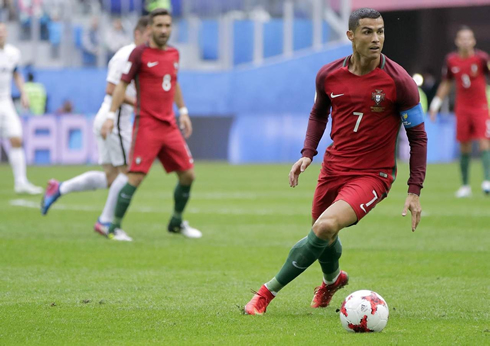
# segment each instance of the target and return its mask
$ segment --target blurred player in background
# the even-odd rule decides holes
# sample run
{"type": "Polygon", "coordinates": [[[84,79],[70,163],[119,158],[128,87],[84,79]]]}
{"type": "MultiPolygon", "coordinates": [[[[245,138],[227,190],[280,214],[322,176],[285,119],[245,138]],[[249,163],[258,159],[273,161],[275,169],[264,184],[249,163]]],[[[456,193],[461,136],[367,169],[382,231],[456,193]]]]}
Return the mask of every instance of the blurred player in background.
{"type": "Polygon", "coordinates": [[[141,17],[134,30],[134,43],[121,48],[109,62],[107,79],[106,94],[102,105],[94,121],[94,130],[97,140],[99,156],[99,161],[105,172],[95,171],[90,171],[63,182],[52,179],[49,182],[41,204],[41,212],[44,216],[53,204],[60,196],[75,192],[100,189],[104,189],[110,186],[108,197],[103,211],[94,227],[95,232],[105,235],[112,220],[119,191],[127,183],[127,163],[131,140],[132,127],[131,118],[136,101],[136,92],[133,84],[128,85],[124,98],[124,103],[119,108],[116,114],[112,114],[116,123],[112,131],[102,139],[101,132],[102,124],[109,118],[109,111],[112,100],[112,95],[116,86],[119,82],[124,69],[127,64],[129,55],[135,47],[148,41],[150,32],[148,26],[148,17],[141,17]]]}
{"type": "Polygon", "coordinates": [[[473,31],[468,27],[464,26],[458,30],[455,41],[458,51],[447,55],[443,72],[443,79],[430,106],[429,113],[432,121],[435,121],[438,112],[442,104],[443,99],[447,96],[451,88],[452,80],[456,80],[456,93],[455,110],[457,127],[456,132],[457,139],[460,143],[460,149],[461,153],[460,164],[462,179],[462,185],[456,193],[457,198],[470,197],[472,193],[469,183],[469,169],[473,140],[478,140],[484,169],[484,180],[481,187],[485,194],[490,194],[490,117],[486,92],[486,84],[485,75],[489,75],[489,57],[485,52],[475,49],[476,42],[473,31]]]}
{"type": "Polygon", "coordinates": [[[6,43],[7,37],[7,29],[6,24],[0,22],[0,137],[9,139],[11,146],[8,156],[13,173],[15,182],[14,189],[16,193],[41,194],[43,190],[41,187],[35,186],[28,181],[26,174],[26,165],[24,149],[22,147],[22,127],[20,119],[15,109],[11,96],[11,86],[12,76],[21,96],[21,103],[23,107],[28,108],[29,104],[28,97],[24,89],[24,81],[22,76],[18,70],[18,66],[21,58],[20,51],[12,45],[6,43]]]}
{"type": "Polygon", "coordinates": [[[348,284],[348,274],[339,268],[339,259],[342,253],[342,247],[338,234],[341,229],[356,224],[387,196],[396,175],[396,144],[400,123],[403,122],[411,146],[409,187],[402,215],[406,215],[409,209],[412,215],[412,232],[417,228],[421,215],[419,196],[425,177],[426,165],[427,139],[417,85],[401,66],[381,54],[384,42],[384,21],[379,12],[368,8],[362,8],[350,13],[348,38],[352,42],[353,54],[326,65],[317,73],[315,102],[310,115],[302,157],[293,165],[289,175],[290,187],[297,187],[299,175],[308,168],[327,125],[328,115],[332,108],[332,125],[331,136],[334,144],[326,150],[314,197],[312,211],[313,227],[307,236],[297,242],[291,250],[285,264],[275,277],[265,283],[244,308],[245,314],[258,315],[265,313],[268,305],[281,289],[301,274],[318,259],[323,273],[322,285],[316,288],[311,306],[315,308],[327,307],[336,291],[348,284]]]}
{"type": "Polygon", "coordinates": [[[179,52],[167,44],[172,28],[172,17],[166,9],[157,9],[149,13],[151,33],[149,44],[141,45],[135,48],[129,58],[127,68],[114,92],[108,120],[104,124],[101,131],[102,136],[109,134],[114,126],[114,114],[123,102],[126,89],[133,79],[136,83],[137,97],[136,115],[133,130],[128,181],[119,193],[114,219],[107,235],[109,239],[128,241],[132,240],[121,228],[121,222],[126,212],[134,193],[145,177],[157,157],[168,173],[175,171],[179,179],[174,192],[174,211],[167,228],[170,233],[178,233],[191,238],[198,238],[202,236],[201,232],[191,227],[181,217],[190,196],[191,185],[195,178],[192,157],[177,125],[173,107],[174,100],[179,110],[180,127],[187,139],[192,134],[192,126],[177,78],[179,59],[179,52]]]}

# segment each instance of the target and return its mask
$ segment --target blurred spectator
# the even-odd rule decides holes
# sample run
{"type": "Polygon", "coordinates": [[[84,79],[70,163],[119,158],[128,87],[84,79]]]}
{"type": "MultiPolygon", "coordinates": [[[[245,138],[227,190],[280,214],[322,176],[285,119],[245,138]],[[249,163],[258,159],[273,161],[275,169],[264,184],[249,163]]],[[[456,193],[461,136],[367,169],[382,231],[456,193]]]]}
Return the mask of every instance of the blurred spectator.
{"type": "Polygon", "coordinates": [[[145,8],[147,12],[150,12],[154,10],[154,9],[161,8],[169,10],[169,12],[172,12],[172,7],[171,0],[145,0],[145,8]]]}
{"type": "Polygon", "coordinates": [[[71,1],[61,0],[42,0],[43,2],[44,11],[51,17],[55,14],[59,17],[63,12],[65,5],[71,1]]]}
{"type": "Polygon", "coordinates": [[[55,115],[65,115],[72,114],[74,108],[72,103],[70,100],[66,99],[63,103],[62,106],[55,111],[55,115]]]}
{"type": "Polygon", "coordinates": [[[84,30],[82,39],[83,59],[83,66],[95,66],[97,62],[97,58],[100,48],[100,39],[99,22],[97,17],[93,17],[90,29],[84,30]]]}
{"type": "Polygon", "coordinates": [[[16,16],[16,12],[15,7],[13,0],[1,0],[0,3],[0,21],[2,22],[6,22],[12,20],[14,20],[16,16]]]}
{"type": "Polygon", "coordinates": [[[424,74],[423,73],[424,80],[424,84],[422,85],[422,89],[423,89],[427,96],[428,105],[429,104],[430,104],[436,93],[439,83],[437,83],[437,81],[431,68],[426,68],[426,70],[424,74]]]}
{"type": "Polygon", "coordinates": [[[131,42],[131,37],[128,35],[123,26],[120,17],[113,20],[112,26],[106,33],[105,41],[108,51],[107,63],[111,59],[114,54],[121,48],[131,42]]]}
{"type": "Polygon", "coordinates": [[[29,110],[32,115],[42,115],[46,113],[47,97],[46,89],[43,84],[34,81],[34,76],[32,72],[28,72],[27,81],[24,85],[24,89],[29,99],[29,110]]]}
{"type": "Polygon", "coordinates": [[[63,24],[60,19],[58,13],[53,12],[51,16],[51,20],[48,24],[49,41],[51,44],[51,57],[57,60],[60,56],[60,48],[63,29],[63,24]]]}
{"type": "Polygon", "coordinates": [[[30,39],[31,31],[30,26],[31,28],[31,18],[36,9],[41,9],[41,0],[18,0],[17,3],[19,11],[19,18],[21,26],[22,32],[21,30],[21,35],[22,39],[30,39]]]}
{"type": "Polygon", "coordinates": [[[31,26],[34,18],[36,18],[39,23],[40,29],[40,39],[44,40],[48,40],[48,30],[49,16],[44,5],[44,0],[17,0],[19,11],[19,19],[21,24],[22,32],[22,39],[31,39],[31,26]]]}

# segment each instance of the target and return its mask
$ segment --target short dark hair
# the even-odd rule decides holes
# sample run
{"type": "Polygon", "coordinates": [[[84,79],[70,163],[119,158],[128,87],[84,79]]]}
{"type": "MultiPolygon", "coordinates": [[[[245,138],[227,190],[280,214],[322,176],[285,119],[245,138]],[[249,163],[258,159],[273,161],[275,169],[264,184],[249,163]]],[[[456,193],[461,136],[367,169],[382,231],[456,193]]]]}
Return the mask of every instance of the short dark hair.
{"type": "Polygon", "coordinates": [[[359,20],[364,18],[368,18],[375,19],[381,17],[381,16],[380,12],[370,8],[361,8],[354,11],[350,14],[349,21],[349,30],[354,31],[359,25],[359,20]]]}
{"type": "Polygon", "coordinates": [[[27,77],[27,78],[29,82],[33,82],[34,80],[34,74],[32,72],[28,72],[27,77]]]}
{"type": "Polygon", "coordinates": [[[134,26],[134,31],[144,32],[146,28],[149,24],[149,17],[147,16],[144,16],[140,17],[135,27],[134,26]]]}
{"type": "Polygon", "coordinates": [[[171,16],[170,12],[166,9],[162,8],[158,8],[150,12],[149,17],[149,23],[150,25],[153,24],[153,19],[158,16],[166,15],[171,17],[171,16]]]}

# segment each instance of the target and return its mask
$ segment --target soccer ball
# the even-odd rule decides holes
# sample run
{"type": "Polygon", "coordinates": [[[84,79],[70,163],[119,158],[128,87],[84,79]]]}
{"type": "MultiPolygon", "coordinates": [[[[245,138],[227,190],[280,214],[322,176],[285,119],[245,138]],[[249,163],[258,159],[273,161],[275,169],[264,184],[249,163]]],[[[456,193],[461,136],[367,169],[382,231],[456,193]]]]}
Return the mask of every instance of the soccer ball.
{"type": "Polygon", "coordinates": [[[387,303],[380,295],[373,291],[367,290],[359,290],[348,295],[342,303],[340,311],[340,318],[342,325],[347,331],[360,333],[369,332],[381,332],[385,327],[388,321],[389,311],[387,303]]]}

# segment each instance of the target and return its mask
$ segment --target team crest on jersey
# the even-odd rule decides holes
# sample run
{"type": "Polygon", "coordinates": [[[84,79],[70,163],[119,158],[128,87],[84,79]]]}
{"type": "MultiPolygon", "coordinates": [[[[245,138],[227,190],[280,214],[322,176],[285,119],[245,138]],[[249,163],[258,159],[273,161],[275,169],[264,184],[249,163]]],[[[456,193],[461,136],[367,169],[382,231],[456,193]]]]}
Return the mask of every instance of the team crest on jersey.
{"type": "Polygon", "coordinates": [[[374,100],[375,104],[375,106],[372,106],[371,109],[372,112],[383,112],[385,108],[385,107],[380,106],[381,102],[385,99],[385,92],[384,94],[382,90],[375,89],[375,92],[372,93],[372,100],[374,100]]]}
{"type": "Polygon", "coordinates": [[[136,157],[135,162],[138,166],[140,164],[142,160],[141,157],[137,156],[139,157],[136,157]]]}
{"type": "Polygon", "coordinates": [[[175,70],[178,70],[179,67],[179,63],[178,62],[174,62],[174,66],[175,70]]]}
{"type": "Polygon", "coordinates": [[[478,68],[477,64],[472,64],[471,66],[471,70],[474,75],[476,75],[478,71],[478,68]]]}

